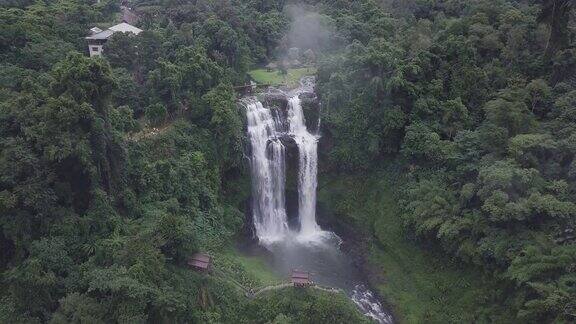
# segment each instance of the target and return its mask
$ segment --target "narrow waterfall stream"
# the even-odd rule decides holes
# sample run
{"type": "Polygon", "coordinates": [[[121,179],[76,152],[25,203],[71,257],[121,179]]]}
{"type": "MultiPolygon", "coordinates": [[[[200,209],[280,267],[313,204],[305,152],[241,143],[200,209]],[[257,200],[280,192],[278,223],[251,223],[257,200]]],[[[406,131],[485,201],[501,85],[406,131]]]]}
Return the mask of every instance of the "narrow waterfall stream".
{"type": "Polygon", "coordinates": [[[248,129],[248,136],[251,146],[252,205],[255,233],[260,243],[274,254],[273,269],[285,278],[294,269],[312,272],[314,281],[318,284],[343,289],[359,310],[379,323],[393,323],[392,317],[384,308],[373,293],[367,289],[359,271],[339,248],[341,241],[336,234],[321,229],[316,220],[316,205],[318,149],[319,135],[310,133],[307,128],[300,93],[313,93],[313,79],[305,78],[298,89],[284,95],[288,102],[285,114],[264,105],[255,97],[245,99],[248,129]],[[281,141],[287,138],[294,140],[298,150],[298,216],[299,228],[291,229],[288,224],[285,193],[286,173],[286,148],[281,141]]]}
{"type": "Polygon", "coordinates": [[[317,179],[317,158],[318,136],[312,134],[307,130],[305,122],[304,114],[302,109],[301,100],[297,94],[289,98],[288,109],[288,114],[290,133],[293,134],[299,151],[299,173],[298,177],[299,205],[300,237],[313,239],[321,231],[316,221],[316,201],[317,179]]]}

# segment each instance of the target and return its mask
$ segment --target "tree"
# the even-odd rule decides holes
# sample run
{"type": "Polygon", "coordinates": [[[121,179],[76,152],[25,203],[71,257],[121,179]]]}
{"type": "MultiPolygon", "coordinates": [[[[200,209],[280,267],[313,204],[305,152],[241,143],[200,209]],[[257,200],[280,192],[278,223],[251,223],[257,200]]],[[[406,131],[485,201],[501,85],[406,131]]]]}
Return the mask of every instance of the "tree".
{"type": "Polygon", "coordinates": [[[509,136],[512,136],[529,131],[533,124],[533,120],[525,103],[522,101],[515,100],[512,96],[514,92],[509,92],[507,89],[500,98],[487,102],[484,108],[486,112],[486,121],[505,130],[509,136]]]}
{"type": "Polygon", "coordinates": [[[210,126],[211,130],[215,136],[219,143],[219,154],[224,163],[225,168],[232,166],[238,162],[235,158],[241,150],[241,134],[242,124],[235,101],[235,93],[231,86],[227,84],[221,84],[211,90],[202,98],[211,111],[210,126]]]}
{"type": "Polygon", "coordinates": [[[71,96],[75,101],[89,103],[96,111],[99,114],[106,118],[108,113],[110,94],[116,85],[112,75],[111,70],[108,64],[101,60],[93,60],[78,53],[68,55],[65,60],[56,65],[53,71],[53,75],[55,80],[51,87],[56,95],[71,96]]]}
{"type": "Polygon", "coordinates": [[[446,159],[450,149],[450,145],[446,142],[441,140],[440,135],[430,130],[423,124],[415,124],[407,127],[402,150],[403,153],[417,161],[423,162],[427,161],[434,162],[440,162],[446,159]]]}
{"type": "Polygon", "coordinates": [[[547,113],[550,106],[550,99],[552,94],[552,90],[545,80],[537,79],[530,82],[526,87],[528,94],[532,113],[533,113],[540,117],[544,117],[547,113]]]}
{"type": "Polygon", "coordinates": [[[158,125],[162,123],[166,120],[168,113],[166,108],[162,104],[156,103],[158,104],[153,104],[147,107],[146,110],[146,117],[150,122],[153,125],[158,125]]]}
{"type": "Polygon", "coordinates": [[[130,33],[126,33],[118,32],[120,33],[115,33],[107,40],[104,55],[113,68],[123,68],[130,71],[134,70],[136,68],[139,61],[139,54],[137,46],[138,41],[134,35],[130,33]]]}

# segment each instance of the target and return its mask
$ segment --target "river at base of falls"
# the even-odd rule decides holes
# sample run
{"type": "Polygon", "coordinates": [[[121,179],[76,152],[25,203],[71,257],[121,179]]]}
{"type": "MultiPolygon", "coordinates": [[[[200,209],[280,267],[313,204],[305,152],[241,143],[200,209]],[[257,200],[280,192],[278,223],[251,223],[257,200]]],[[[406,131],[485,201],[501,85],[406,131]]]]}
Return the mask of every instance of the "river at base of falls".
{"type": "Polygon", "coordinates": [[[320,231],[313,237],[307,237],[299,235],[288,236],[285,240],[276,242],[265,246],[272,254],[270,265],[275,273],[284,278],[289,278],[293,270],[301,270],[310,272],[314,283],[319,286],[342,289],[363,314],[380,323],[390,324],[395,322],[392,317],[383,306],[373,292],[366,287],[365,281],[357,267],[352,262],[351,258],[340,250],[341,239],[332,232],[320,231]]]}

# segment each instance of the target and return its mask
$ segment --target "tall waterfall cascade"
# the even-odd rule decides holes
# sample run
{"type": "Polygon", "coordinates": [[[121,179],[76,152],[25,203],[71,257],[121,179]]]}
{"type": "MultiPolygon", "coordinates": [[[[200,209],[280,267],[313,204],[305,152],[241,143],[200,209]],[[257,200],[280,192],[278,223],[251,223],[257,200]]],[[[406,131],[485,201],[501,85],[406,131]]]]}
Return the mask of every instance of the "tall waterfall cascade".
{"type": "Polygon", "coordinates": [[[318,135],[313,134],[308,131],[300,97],[302,92],[311,90],[310,81],[304,80],[300,89],[286,95],[288,102],[287,110],[285,116],[266,107],[254,97],[247,100],[246,107],[248,130],[248,136],[251,145],[252,203],[254,226],[259,241],[265,245],[293,237],[311,240],[318,236],[322,232],[316,221],[317,159],[318,135]],[[286,150],[281,140],[281,136],[293,138],[298,150],[299,160],[298,171],[298,201],[300,230],[295,232],[289,229],[285,204],[286,160],[286,150]]]}
{"type": "Polygon", "coordinates": [[[293,135],[299,150],[299,171],[298,180],[299,208],[300,234],[305,237],[311,237],[317,234],[321,230],[316,222],[316,201],[317,179],[317,156],[318,136],[311,134],[307,129],[300,99],[297,95],[289,98],[288,120],[289,118],[290,132],[293,135]]]}
{"type": "Polygon", "coordinates": [[[288,225],[285,204],[285,149],[279,138],[281,122],[274,118],[271,110],[264,107],[260,101],[252,100],[246,104],[248,135],[251,145],[252,199],[253,216],[256,235],[263,244],[283,240],[288,232],[288,225]]]}

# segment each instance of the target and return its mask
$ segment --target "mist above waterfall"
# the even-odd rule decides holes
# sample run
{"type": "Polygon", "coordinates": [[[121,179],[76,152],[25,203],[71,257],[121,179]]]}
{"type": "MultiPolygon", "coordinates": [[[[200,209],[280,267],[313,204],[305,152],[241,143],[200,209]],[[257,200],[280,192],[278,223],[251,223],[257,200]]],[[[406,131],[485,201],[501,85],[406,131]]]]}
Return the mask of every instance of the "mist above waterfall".
{"type": "Polygon", "coordinates": [[[308,50],[312,50],[316,54],[328,51],[335,48],[342,43],[342,38],[338,36],[333,19],[325,15],[318,13],[312,6],[298,5],[288,5],[285,10],[291,21],[289,30],[280,43],[278,51],[283,56],[288,56],[291,49],[299,49],[301,54],[308,50]]]}
{"type": "Polygon", "coordinates": [[[303,7],[299,6],[291,6],[286,9],[292,22],[287,37],[288,43],[290,47],[297,47],[303,49],[310,49],[319,50],[328,46],[334,40],[335,30],[332,26],[332,20],[327,17],[316,12],[310,11],[303,7]]]}

